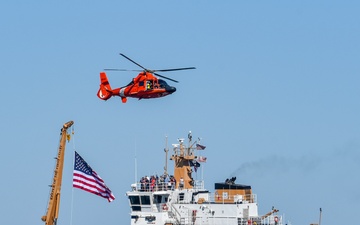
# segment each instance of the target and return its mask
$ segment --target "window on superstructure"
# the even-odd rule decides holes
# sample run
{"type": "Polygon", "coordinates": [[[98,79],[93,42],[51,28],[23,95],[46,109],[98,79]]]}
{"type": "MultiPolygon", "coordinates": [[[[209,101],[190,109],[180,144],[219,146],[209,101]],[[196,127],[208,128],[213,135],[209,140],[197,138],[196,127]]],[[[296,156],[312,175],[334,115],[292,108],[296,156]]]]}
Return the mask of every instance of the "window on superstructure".
{"type": "Polygon", "coordinates": [[[157,204],[163,203],[167,203],[169,195],[154,195],[154,203],[157,204]]]}
{"type": "MultiPolygon", "coordinates": [[[[129,199],[132,211],[141,211],[141,205],[140,196],[129,196],[129,199]]],[[[146,200],[143,201],[146,202],[146,200]]]]}
{"type": "Polygon", "coordinates": [[[141,204],[144,205],[150,205],[150,196],[141,196],[141,204]]]}
{"type": "Polygon", "coordinates": [[[133,206],[131,207],[132,211],[141,211],[141,206],[133,206]]]}
{"type": "Polygon", "coordinates": [[[162,197],[161,195],[154,195],[154,203],[157,204],[161,203],[162,197]]]}
{"type": "Polygon", "coordinates": [[[180,193],[179,196],[179,201],[183,201],[184,199],[184,193],[180,193]]]}
{"type": "Polygon", "coordinates": [[[129,196],[129,198],[131,205],[140,205],[140,200],[139,196],[129,196]]]}

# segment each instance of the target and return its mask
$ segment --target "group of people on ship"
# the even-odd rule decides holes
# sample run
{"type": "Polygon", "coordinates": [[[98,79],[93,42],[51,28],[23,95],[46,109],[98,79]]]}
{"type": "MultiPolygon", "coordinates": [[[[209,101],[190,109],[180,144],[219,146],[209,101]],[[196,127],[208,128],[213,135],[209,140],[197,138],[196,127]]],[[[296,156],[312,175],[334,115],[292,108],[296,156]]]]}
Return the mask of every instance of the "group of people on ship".
{"type": "Polygon", "coordinates": [[[140,180],[141,187],[140,191],[145,191],[149,192],[167,190],[174,190],[176,186],[176,180],[174,176],[172,175],[164,174],[159,177],[158,175],[146,176],[142,177],[140,180]]]}

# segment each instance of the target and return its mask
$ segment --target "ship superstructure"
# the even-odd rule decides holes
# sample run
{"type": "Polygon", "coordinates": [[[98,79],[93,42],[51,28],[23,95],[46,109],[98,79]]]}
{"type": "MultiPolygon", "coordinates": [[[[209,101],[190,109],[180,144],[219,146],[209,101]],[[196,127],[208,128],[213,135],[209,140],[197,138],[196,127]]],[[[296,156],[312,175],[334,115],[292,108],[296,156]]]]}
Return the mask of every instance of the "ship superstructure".
{"type": "MultiPolygon", "coordinates": [[[[228,178],[225,182],[215,183],[214,188],[216,192],[212,193],[204,187],[204,180],[194,180],[192,176],[198,162],[199,157],[196,154],[196,141],[192,142],[191,135],[188,135],[188,145],[186,146],[183,139],[178,139],[178,143],[173,145],[173,152],[170,158],[174,163],[174,168],[173,175],[169,175],[167,171],[167,161],[166,164],[164,174],[159,177],[155,176],[144,177],[137,183],[131,184],[131,190],[126,193],[129,200],[131,212],[130,215],[132,225],[143,225],[147,224],[164,225],[266,225],[283,225],[283,216],[278,215],[278,210],[274,209],[263,216],[259,215],[258,210],[257,197],[252,191],[251,186],[235,183],[236,177],[228,178]]],[[[167,159],[168,149],[165,149],[167,159]]]]}

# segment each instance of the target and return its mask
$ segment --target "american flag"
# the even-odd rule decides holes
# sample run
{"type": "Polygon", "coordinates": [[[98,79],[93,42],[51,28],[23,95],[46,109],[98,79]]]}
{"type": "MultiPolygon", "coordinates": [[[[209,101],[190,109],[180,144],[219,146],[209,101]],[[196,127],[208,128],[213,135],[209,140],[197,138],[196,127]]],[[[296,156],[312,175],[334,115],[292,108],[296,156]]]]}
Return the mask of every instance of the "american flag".
{"type": "Polygon", "coordinates": [[[206,162],[207,158],[208,157],[199,156],[198,161],[199,162],[206,162]]]}
{"type": "Polygon", "coordinates": [[[97,173],[93,170],[92,169],[80,155],[75,151],[75,159],[73,175],[73,187],[81,189],[97,195],[102,197],[108,199],[109,202],[113,201],[115,198],[110,189],[106,186],[104,182],[97,173]]]}
{"type": "Polygon", "coordinates": [[[207,147],[206,146],[198,144],[196,144],[196,149],[199,150],[203,150],[207,147]]]}

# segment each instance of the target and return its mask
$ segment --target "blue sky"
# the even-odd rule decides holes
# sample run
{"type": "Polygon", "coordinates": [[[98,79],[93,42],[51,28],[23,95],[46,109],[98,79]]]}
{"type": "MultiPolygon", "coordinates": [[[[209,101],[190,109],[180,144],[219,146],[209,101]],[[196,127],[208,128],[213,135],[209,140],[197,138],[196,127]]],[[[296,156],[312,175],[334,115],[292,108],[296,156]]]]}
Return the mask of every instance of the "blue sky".
{"type": "MultiPolygon", "coordinates": [[[[125,193],[135,179],[134,164],[136,154],[138,177],[163,172],[165,136],[170,144],[192,131],[194,137],[201,137],[206,149],[207,163],[202,166],[206,187],[212,191],[216,182],[221,182],[231,176],[237,176],[237,182],[250,185],[258,196],[260,214],[265,214],[275,205],[292,225],[318,222],[320,206],[323,210],[323,224],[337,224],[340,218],[352,218],[360,207],[360,179],[357,173],[360,167],[360,88],[360,43],[360,3],[352,1],[229,1],[221,3],[206,1],[186,2],[112,1],[94,2],[70,1],[0,2],[1,49],[0,53],[2,85],[0,90],[2,127],[0,135],[2,154],[0,165],[3,176],[0,194],[0,224],[42,224],[41,217],[45,213],[59,139],[59,132],[64,122],[74,120],[75,136],[67,146],[63,179],[59,224],[130,224],[129,208],[125,193]],[[120,51],[147,68],[154,69],[195,66],[196,70],[173,72],[163,74],[181,82],[176,84],[177,92],[165,98],[150,100],[129,99],[124,105],[118,97],[103,103],[96,95],[99,85],[99,73],[105,68],[139,69],[120,55],[120,51]],[[78,152],[105,181],[115,194],[116,200],[109,204],[105,199],[71,187],[74,150],[78,152]]],[[[138,74],[131,72],[119,73],[109,72],[108,77],[113,88],[125,85],[138,74]]]]}

